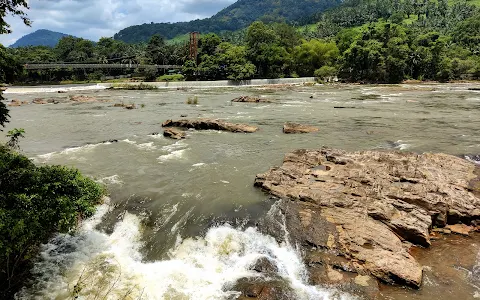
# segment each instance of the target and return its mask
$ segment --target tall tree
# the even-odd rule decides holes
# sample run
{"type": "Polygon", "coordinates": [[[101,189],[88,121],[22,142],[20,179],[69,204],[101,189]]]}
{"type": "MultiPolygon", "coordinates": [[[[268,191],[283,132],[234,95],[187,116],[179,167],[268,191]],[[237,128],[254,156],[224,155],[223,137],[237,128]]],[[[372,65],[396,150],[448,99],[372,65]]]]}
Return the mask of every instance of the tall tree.
{"type": "Polygon", "coordinates": [[[19,16],[23,21],[26,25],[30,26],[30,21],[25,14],[24,10],[29,8],[27,0],[2,0],[0,3],[0,34],[7,34],[12,32],[8,23],[6,23],[5,16],[10,15],[19,16]]]}
{"type": "MultiPolygon", "coordinates": [[[[10,26],[5,20],[6,15],[15,15],[20,17],[26,25],[30,25],[30,20],[26,16],[23,9],[28,9],[28,4],[26,0],[3,0],[0,4],[0,34],[11,33],[10,26]]],[[[6,125],[4,124],[8,122],[8,109],[2,101],[3,99],[2,95],[2,91],[0,88],[0,129],[6,125]]],[[[0,68],[3,72],[8,73],[2,70],[7,70],[12,67],[8,63],[5,59],[0,58],[0,68]]],[[[5,75],[5,79],[1,78],[3,74],[0,74],[0,82],[5,81],[9,78],[5,75]]],[[[6,51],[0,43],[1,48],[0,52],[4,53],[6,51]]]]}

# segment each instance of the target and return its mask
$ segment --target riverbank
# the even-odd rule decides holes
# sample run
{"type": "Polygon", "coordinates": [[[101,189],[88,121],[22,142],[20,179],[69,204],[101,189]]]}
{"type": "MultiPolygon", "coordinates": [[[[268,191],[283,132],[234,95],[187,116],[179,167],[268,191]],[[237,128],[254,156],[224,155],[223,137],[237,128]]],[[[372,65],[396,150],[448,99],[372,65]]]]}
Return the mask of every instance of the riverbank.
{"type": "Polygon", "coordinates": [[[167,82],[133,82],[111,83],[80,84],[66,85],[24,86],[14,86],[6,87],[5,94],[19,94],[42,93],[58,93],[76,91],[101,90],[108,89],[126,89],[125,86],[131,86],[133,87],[142,85],[159,89],[173,89],[196,88],[206,89],[213,88],[224,88],[249,87],[254,87],[270,85],[294,85],[313,84],[316,82],[314,77],[306,77],[304,78],[291,78],[269,79],[257,79],[238,81],[223,80],[219,81],[189,81],[167,82]]]}

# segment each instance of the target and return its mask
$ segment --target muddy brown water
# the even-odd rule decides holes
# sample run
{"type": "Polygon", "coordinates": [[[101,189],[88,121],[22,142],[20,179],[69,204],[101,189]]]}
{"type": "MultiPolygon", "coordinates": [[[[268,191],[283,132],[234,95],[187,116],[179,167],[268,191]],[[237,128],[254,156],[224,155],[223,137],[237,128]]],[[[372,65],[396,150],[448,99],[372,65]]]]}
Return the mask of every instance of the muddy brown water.
{"type": "MultiPolygon", "coordinates": [[[[471,84],[428,84],[422,85],[395,85],[373,86],[349,85],[282,88],[191,89],[181,90],[131,91],[93,90],[65,94],[47,93],[23,94],[7,94],[7,99],[31,100],[35,98],[58,99],[60,104],[37,105],[33,104],[11,108],[12,121],[7,128],[25,128],[26,138],[21,141],[23,151],[40,164],[62,164],[75,167],[107,185],[111,194],[112,207],[96,228],[110,235],[126,212],[142,219],[141,252],[144,261],[156,262],[171,258],[171,251],[182,238],[204,236],[212,226],[227,223],[238,229],[252,226],[268,212],[273,200],[253,186],[255,175],[281,163],[284,154],[294,149],[326,146],[350,150],[375,149],[391,149],[420,152],[441,152],[457,155],[480,154],[480,92],[468,89],[479,85],[471,84]],[[247,123],[261,127],[255,134],[240,134],[211,131],[189,131],[187,139],[180,141],[169,140],[153,133],[162,133],[161,123],[166,120],[180,118],[181,114],[193,118],[202,117],[223,119],[230,122],[247,123]],[[284,122],[296,122],[320,127],[320,132],[298,135],[286,135],[281,132],[284,122]],[[230,100],[241,95],[252,95],[272,99],[275,103],[231,103],[230,100]],[[92,95],[103,102],[77,103],[64,102],[68,96],[75,94],[92,95]],[[135,104],[139,108],[134,110],[112,107],[116,103],[135,104]],[[188,97],[198,96],[198,105],[186,105],[188,97]]],[[[452,237],[444,241],[435,241],[431,249],[418,251],[416,255],[421,263],[426,266],[424,287],[419,291],[394,287],[382,286],[382,299],[472,299],[480,296],[477,260],[479,235],[468,238],[452,237]]]]}

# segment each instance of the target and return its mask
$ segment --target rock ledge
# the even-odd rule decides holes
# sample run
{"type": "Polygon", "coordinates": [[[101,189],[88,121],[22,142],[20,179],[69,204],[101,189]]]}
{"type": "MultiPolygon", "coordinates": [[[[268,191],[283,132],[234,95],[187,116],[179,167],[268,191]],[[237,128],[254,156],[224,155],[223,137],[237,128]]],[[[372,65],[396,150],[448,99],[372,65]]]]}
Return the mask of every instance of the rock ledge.
{"type": "MultiPolygon", "coordinates": [[[[372,151],[352,152],[325,148],[318,150],[298,150],[286,155],[283,165],[272,169],[264,174],[257,175],[254,185],[282,199],[268,217],[263,227],[265,231],[275,236],[283,230],[277,226],[279,218],[284,218],[291,241],[303,246],[306,254],[304,258],[312,273],[315,268],[340,270],[373,276],[382,281],[420,287],[422,280],[422,266],[410,255],[409,250],[413,245],[430,247],[430,231],[435,227],[441,228],[456,224],[475,225],[480,218],[480,202],[478,178],[480,174],[480,167],[461,158],[443,154],[426,154],[418,155],[413,153],[372,151]]],[[[316,284],[325,283],[320,278],[316,284]]]]}

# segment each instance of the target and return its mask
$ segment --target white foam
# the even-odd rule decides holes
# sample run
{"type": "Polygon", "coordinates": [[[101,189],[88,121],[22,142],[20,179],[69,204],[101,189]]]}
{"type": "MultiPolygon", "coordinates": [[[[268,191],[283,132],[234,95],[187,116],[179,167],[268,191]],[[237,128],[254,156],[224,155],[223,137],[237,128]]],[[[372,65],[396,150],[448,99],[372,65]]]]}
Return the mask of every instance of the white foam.
{"type": "Polygon", "coordinates": [[[60,86],[58,87],[10,87],[3,93],[8,94],[24,94],[45,93],[53,93],[73,91],[78,91],[99,90],[103,90],[108,87],[100,85],[84,85],[65,87],[60,86]]]}
{"type": "Polygon", "coordinates": [[[62,155],[67,156],[71,159],[83,160],[82,159],[81,157],[77,157],[76,154],[84,153],[86,152],[90,152],[94,149],[101,145],[108,145],[112,144],[109,142],[105,142],[107,143],[89,144],[78,147],[74,147],[68,148],[62,151],[54,152],[49,153],[40,155],[34,158],[34,160],[41,163],[45,163],[57,156],[61,156],[62,155]]]}
{"type": "Polygon", "coordinates": [[[256,272],[249,270],[258,258],[265,256],[277,266],[280,275],[290,284],[297,294],[296,299],[351,299],[347,296],[333,296],[331,291],[306,285],[307,280],[306,271],[298,252],[288,245],[280,245],[271,237],[262,234],[253,228],[240,230],[226,226],[214,227],[208,230],[205,237],[191,238],[183,240],[177,235],[177,245],[169,251],[170,259],[162,261],[146,262],[140,251],[142,247],[141,220],[136,216],[126,213],[110,235],[94,229],[109,208],[101,207],[94,218],[83,224],[77,236],[59,235],[42,248],[40,259],[34,267],[35,281],[32,288],[24,290],[16,296],[20,299],[64,299],[68,298],[87,299],[201,299],[230,299],[239,294],[231,289],[236,280],[248,276],[260,276],[256,272]]]}
{"type": "Polygon", "coordinates": [[[151,142],[149,143],[145,143],[137,145],[137,149],[138,148],[142,150],[149,150],[149,151],[157,149],[157,147],[153,144],[155,143],[151,142]]]}
{"type": "Polygon", "coordinates": [[[138,143],[136,141],[132,141],[128,139],[124,139],[126,140],[122,140],[122,142],[125,142],[132,145],[136,145],[138,143]]]}
{"type": "Polygon", "coordinates": [[[179,141],[173,144],[166,146],[162,147],[161,149],[164,151],[171,152],[180,149],[186,148],[189,145],[182,140],[179,141]]]}
{"type": "Polygon", "coordinates": [[[171,160],[175,160],[180,159],[184,156],[185,152],[190,149],[182,149],[180,150],[172,151],[171,153],[163,155],[157,158],[160,162],[161,163],[171,160]]]}
{"type": "Polygon", "coordinates": [[[137,148],[141,150],[151,151],[157,149],[153,142],[151,142],[139,144],[135,141],[132,141],[128,139],[126,139],[124,140],[121,141],[129,144],[132,145],[133,145],[137,148]]]}
{"type": "Polygon", "coordinates": [[[204,163],[196,163],[198,164],[193,164],[192,167],[201,167],[207,165],[204,163]]]}
{"type": "Polygon", "coordinates": [[[98,182],[104,184],[109,184],[111,185],[116,184],[120,185],[125,183],[124,182],[120,180],[120,179],[119,175],[113,175],[111,176],[102,178],[96,182],[98,182]]]}

